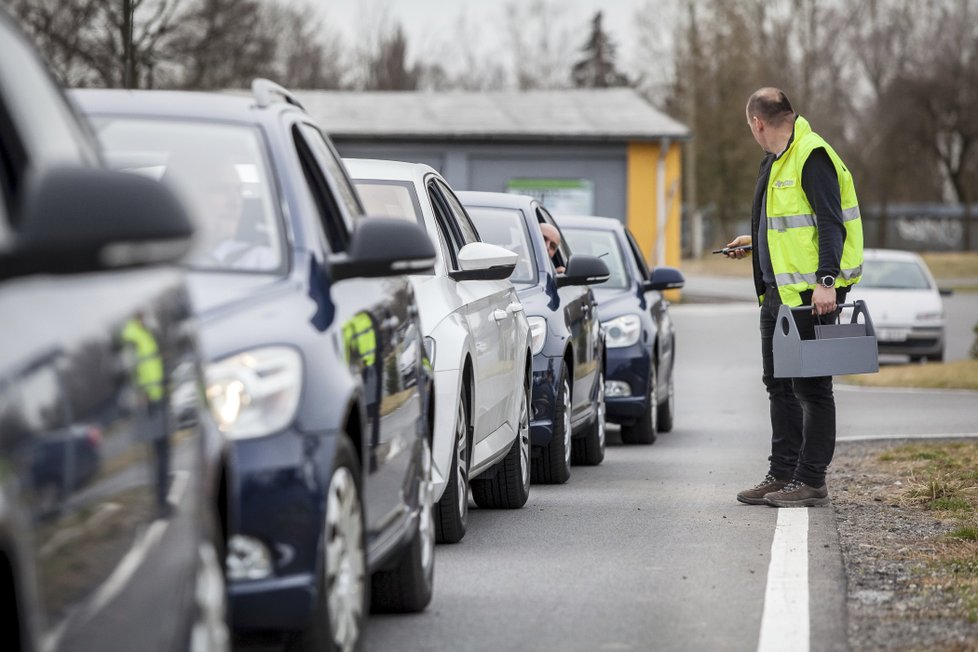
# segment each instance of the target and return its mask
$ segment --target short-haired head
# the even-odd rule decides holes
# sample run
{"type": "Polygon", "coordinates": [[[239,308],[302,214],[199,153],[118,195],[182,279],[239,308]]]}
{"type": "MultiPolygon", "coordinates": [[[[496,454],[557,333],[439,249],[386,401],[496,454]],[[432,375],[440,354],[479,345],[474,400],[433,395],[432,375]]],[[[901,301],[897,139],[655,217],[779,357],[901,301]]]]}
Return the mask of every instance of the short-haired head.
{"type": "Polygon", "coordinates": [[[786,95],[782,90],[772,87],[765,87],[759,89],[752,94],[747,103],[747,116],[749,120],[755,116],[774,127],[780,127],[789,122],[793,122],[796,115],[786,95]]]}

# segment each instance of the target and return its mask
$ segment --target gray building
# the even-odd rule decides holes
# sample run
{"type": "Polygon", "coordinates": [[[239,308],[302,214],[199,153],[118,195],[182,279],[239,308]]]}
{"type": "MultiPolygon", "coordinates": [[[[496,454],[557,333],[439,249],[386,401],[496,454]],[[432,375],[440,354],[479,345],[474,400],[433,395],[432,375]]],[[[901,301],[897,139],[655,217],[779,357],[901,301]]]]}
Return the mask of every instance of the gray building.
{"type": "Polygon", "coordinates": [[[309,112],[328,132],[344,157],[393,159],[425,163],[440,171],[455,189],[535,194],[554,212],[603,215],[626,221],[650,260],[663,264],[680,264],[681,142],[690,136],[686,127],[656,110],[632,89],[510,92],[356,92],[300,91],[295,94],[309,112]]]}

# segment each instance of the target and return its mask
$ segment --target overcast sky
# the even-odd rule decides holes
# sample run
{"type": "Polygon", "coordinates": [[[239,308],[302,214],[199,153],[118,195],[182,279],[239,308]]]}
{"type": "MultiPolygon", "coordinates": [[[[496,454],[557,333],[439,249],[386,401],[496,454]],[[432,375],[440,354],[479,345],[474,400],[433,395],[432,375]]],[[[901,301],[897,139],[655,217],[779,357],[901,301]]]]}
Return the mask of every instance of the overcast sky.
{"type": "MultiPolygon", "coordinates": [[[[408,56],[412,59],[419,54],[427,58],[433,54],[427,50],[434,44],[450,41],[445,34],[455,28],[462,12],[478,34],[480,46],[487,49],[503,46],[506,42],[505,29],[505,7],[514,0],[288,0],[297,3],[305,3],[317,8],[327,24],[342,31],[348,37],[357,34],[364,22],[386,8],[393,18],[401,22],[407,35],[410,50],[408,56]]],[[[633,28],[635,12],[646,4],[646,0],[560,0],[557,5],[561,10],[563,23],[574,29],[573,46],[578,47],[577,39],[586,36],[589,21],[597,10],[602,10],[605,29],[610,32],[619,47],[619,65],[630,67],[636,54],[636,35],[633,28]]],[[[515,0],[521,4],[528,4],[530,0],[515,0]]]]}

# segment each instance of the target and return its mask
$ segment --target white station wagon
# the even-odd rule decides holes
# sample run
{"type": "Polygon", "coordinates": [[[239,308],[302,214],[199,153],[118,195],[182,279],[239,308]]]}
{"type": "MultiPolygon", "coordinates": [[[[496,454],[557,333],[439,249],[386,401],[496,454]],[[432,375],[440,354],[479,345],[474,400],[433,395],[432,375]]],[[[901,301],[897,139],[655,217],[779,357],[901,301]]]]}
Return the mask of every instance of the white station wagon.
{"type": "Polygon", "coordinates": [[[421,164],[386,161],[347,159],[345,163],[369,215],[405,218],[423,224],[436,246],[437,258],[434,274],[411,276],[420,312],[420,320],[434,375],[433,477],[436,501],[436,532],[439,542],[458,542],[464,535],[467,522],[469,489],[477,506],[492,508],[520,508],[527,502],[530,484],[529,397],[532,368],[528,323],[512,283],[508,279],[518,261],[516,253],[481,241],[474,225],[446,181],[433,168],[421,164]]]}

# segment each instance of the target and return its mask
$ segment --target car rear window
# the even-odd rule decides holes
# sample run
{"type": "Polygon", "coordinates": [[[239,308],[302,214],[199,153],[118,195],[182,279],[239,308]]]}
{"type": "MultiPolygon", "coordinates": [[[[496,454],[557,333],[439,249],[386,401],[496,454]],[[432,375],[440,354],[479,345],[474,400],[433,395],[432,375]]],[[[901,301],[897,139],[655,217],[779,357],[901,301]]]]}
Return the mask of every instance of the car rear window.
{"type": "Polygon", "coordinates": [[[360,197],[367,215],[373,217],[384,217],[401,218],[411,221],[415,221],[423,226],[423,219],[420,206],[413,183],[407,182],[376,180],[354,180],[354,184],[360,197]]]}
{"type": "Polygon", "coordinates": [[[275,273],[282,271],[286,263],[284,229],[277,209],[277,194],[268,168],[258,132],[251,127],[159,119],[100,117],[92,121],[104,149],[107,162],[111,167],[156,178],[171,186],[190,208],[197,227],[195,246],[186,261],[187,265],[197,269],[275,273]]]}
{"type": "Polygon", "coordinates": [[[467,212],[475,224],[482,241],[502,247],[515,253],[519,256],[515,270],[509,278],[510,282],[531,284],[536,282],[536,267],[532,249],[530,245],[525,222],[520,211],[515,209],[505,209],[468,207],[467,212]]]}
{"type": "Polygon", "coordinates": [[[609,280],[591,287],[599,288],[624,289],[629,287],[630,281],[620,245],[617,237],[613,232],[584,229],[576,229],[564,227],[562,232],[574,254],[584,254],[598,257],[606,263],[610,274],[609,280]]]}
{"type": "Polygon", "coordinates": [[[914,261],[873,260],[868,259],[864,261],[862,277],[858,287],[865,287],[885,289],[928,289],[932,287],[927,275],[918,263],[914,261]]]}

